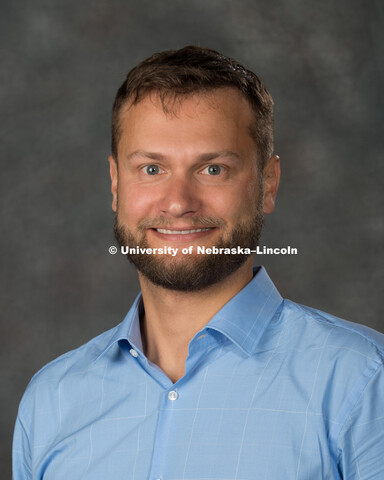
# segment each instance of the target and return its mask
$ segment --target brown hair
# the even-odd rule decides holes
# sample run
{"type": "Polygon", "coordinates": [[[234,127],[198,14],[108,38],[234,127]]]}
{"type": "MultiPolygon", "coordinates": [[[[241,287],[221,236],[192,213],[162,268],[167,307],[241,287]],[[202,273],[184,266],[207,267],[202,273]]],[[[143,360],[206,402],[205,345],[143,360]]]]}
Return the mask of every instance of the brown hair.
{"type": "Polygon", "coordinates": [[[133,106],[151,92],[158,92],[164,109],[167,112],[167,100],[199,92],[205,92],[222,87],[232,87],[238,89],[249,102],[254,114],[254,123],[250,127],[250,133],[257,146],[259,155],[259,168],[263,168],[273,151],[273,100],[258,76],[235,61],[213,50],[196,46],[188,46],[178,50],[173,50],[157,53],[140,63],[129,72],[126,79],[117,92],[113,106],[112,119],[112,153],[116,161],[118,145],[121,135],[121,131],[119,119],[121,109],[127,101],[133,106]]]}

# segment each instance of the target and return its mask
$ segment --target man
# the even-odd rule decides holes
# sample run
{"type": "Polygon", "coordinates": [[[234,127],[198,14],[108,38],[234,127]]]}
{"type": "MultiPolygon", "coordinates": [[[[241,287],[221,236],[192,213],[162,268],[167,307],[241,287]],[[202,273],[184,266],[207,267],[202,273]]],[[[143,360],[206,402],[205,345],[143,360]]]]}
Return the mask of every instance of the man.
{"type": "Polygon", "coordinates": [[[383,336],[369,329],[282,299],[263,268],[252,269],[253,256],[263,224],[263,215],[273,212],[280,174],[279,158],[272,151],[272,99],[257,76],[232,60],[206,48],[188,47],[180,50],[156,54],[133,69],[117,93],[113,111],[113,138],[110,165],[116,238],[136,266],[142,291],[122,324],[48,364],[32,380],[21,402],[14,437],[14,479],[146,479],[153,480],[242,479],[384,479],[384,411],[383,336]]]}

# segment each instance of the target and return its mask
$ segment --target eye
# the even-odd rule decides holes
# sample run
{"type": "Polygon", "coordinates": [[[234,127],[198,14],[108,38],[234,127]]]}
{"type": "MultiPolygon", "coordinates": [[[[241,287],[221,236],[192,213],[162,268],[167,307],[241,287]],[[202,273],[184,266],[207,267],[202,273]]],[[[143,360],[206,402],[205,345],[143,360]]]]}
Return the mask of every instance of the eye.
{"type": "Polygon", "coordinates": [[[162,172],[162,169],[157,165],[152,164],[144,167],[143,168],[144,172],[148,175],[157,175],[162,172]]]}
{"type": "Polygon", "coordinates": [[[218,175],[222,172],[222,167],[219,165],[213,164],[204,168],[201,173],[206,174],[213,176],[218,175]]]}

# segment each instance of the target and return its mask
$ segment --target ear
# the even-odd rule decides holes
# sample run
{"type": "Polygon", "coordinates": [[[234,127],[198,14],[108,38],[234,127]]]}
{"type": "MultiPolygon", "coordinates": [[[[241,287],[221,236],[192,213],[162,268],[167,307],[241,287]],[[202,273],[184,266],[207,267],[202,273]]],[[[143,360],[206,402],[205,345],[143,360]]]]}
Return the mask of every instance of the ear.
{"type": "Polygon", "coordinates": [[[280,168],[280,159],[277,155],[273,155],[268,161],[265,166],[263,170],[263,179],[264,193],[263,197],[264,203],[264,214],[271,214],[274,210],[276,197],[279,184],[281,171],[280,168]]]}
{"type": "Polygon", "coordinates": [[[116,161],[113,156],[109,156],[108,159],[110,166],[111,187],[112,197],[113,195],[112,205],[112,209],[115,213],[117,210],[117,197],[118,175],[118,167],[116,161]]]}

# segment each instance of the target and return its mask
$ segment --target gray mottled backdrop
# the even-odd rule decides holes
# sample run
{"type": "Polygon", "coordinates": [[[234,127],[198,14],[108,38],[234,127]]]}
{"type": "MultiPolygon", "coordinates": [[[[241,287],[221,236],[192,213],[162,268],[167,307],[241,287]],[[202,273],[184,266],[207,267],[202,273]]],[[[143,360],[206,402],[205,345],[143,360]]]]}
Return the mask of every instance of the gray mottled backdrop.
{"type": "Polygon", "coordinates": [[[257,259],[265,265],[284,296],[384,331],[382,294],[383,280],[383,87],[383,3],[379,0],[272,0],[197,0],[193,1],[105,0],[24,0],[12,3],[5,0],[0,5],[1,99],[1,127],[2,259],[1,382],[0,405],[2,478],[10,477],[9,459],[11,436],[19,400],[32,374],[50,360],[120,322],[138,291],[135,272],[121,255],[110,256],[108,247],[114,244],[108,168],[110,112],[115,91],[130,68],[155,51],[193,44],[207,45],[239,60],[262,76],[276,102],[276,151],[282,158],[283,177],[275,215],[268,217],[262,244],[270,246],[296,245],[300,255],[293,257],[271,256],[257,259]]]}

